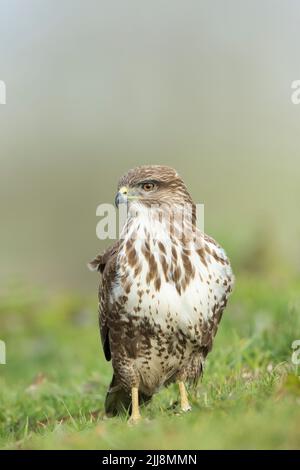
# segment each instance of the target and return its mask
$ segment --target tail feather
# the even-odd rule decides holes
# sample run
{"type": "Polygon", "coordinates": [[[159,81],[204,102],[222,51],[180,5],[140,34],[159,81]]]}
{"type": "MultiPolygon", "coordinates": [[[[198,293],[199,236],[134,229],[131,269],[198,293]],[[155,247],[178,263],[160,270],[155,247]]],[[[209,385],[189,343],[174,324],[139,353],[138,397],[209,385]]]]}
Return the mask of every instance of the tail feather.
{"type": "MultiPolygon", "coordinates": [[[[106,415],[111,416],[115,416],[127,412],[131,413],[131,396],[122,386],[118,381],[114,374],[106,396],[105,403],[105,411],[106,415]]],[[[139,403],[140,405],[148,403],[151,399],[151,396],[148,396],[141,392],[139,392],[139,403]]]]}

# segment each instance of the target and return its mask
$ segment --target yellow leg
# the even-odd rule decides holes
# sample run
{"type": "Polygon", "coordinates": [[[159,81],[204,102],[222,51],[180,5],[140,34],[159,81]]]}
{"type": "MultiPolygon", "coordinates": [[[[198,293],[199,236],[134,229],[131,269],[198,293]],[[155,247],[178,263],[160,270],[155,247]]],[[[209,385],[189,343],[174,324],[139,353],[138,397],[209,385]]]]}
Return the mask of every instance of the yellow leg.
{"type": "Polygon", "coordinates": [[[140,412],[139,409],[138,387],[132,387],[131,393],[132,399],[132,412],[129,421],[132,424],[136,424],[141,418],[140,412]]]}
{"type": "Polygon", "coordinates": [[[184,382],[180,381],[178,382],[180,395],[181,403],[181,410],[185,412],[191,410],[191,407],[189,403],[187,394],[184,382]]]}

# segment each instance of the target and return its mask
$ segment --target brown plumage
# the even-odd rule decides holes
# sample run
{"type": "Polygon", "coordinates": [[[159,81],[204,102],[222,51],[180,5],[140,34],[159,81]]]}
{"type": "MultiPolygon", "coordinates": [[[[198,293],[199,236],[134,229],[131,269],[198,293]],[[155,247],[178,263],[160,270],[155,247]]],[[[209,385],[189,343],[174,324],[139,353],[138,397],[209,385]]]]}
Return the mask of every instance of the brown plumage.
{"type": "Polygon", "coordinates": [[[190,408],[183,382],[196,384],[202,372],[205,359],[211,347],[224,309],[233,284],[233,277],[229,262],[223,249],[211,238],[202,233],[196,226],[195,206],[183,181],[174,169],[164,166],[146,166],[132,169],[119,180],[117,203],[127,203],[128,217],[121,238],[89,264],[92,269],[100,271],[102,280],[99,291],[99,319],[102,343],[106,360],[112,360],[114,375],[106,399],[105,409],[108,414],[116,414],[123,408],[129,408],[132,399],[132,421],[139,419],[138,400],[145,402],[162,386],[178,380],[181,399],[181,408],[186,411],[190,408]],[[186,208],[190,208],[189,216],[185,218],[186,208]]]}

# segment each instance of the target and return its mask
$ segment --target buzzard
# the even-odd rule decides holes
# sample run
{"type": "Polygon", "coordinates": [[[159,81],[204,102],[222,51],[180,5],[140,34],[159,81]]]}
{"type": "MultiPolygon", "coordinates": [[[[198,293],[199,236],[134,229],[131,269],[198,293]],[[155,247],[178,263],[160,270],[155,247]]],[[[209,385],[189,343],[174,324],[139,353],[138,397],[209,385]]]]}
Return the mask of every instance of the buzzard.
{"type": "Polygon", "coordinates": [[[191,409],[184,383],[195,385],[202,374],[205,359],[212,346],[216,332],[233,285],[233,276],[229,261],[223,249],[212,239],[199,230],[196,224],[196,207],[182,179],[172,167],[152,165],[131,169],[120,179],[115,201],[117,206],[122,203],[127,205],[127,217],[120,238],[102,254],[98,255],[89,265],[90,269],[99,271],[101,275],[99,294],[99,320],[102,344],[106,360],[111,360],[114,372],[104,405],[107,415],[115,415],[125,408],[131,408],[131,423],[140,419],[139,404],[147,402],[161,387],[176,381],[179,387],[181,410],[186,411],[191,409]]]}

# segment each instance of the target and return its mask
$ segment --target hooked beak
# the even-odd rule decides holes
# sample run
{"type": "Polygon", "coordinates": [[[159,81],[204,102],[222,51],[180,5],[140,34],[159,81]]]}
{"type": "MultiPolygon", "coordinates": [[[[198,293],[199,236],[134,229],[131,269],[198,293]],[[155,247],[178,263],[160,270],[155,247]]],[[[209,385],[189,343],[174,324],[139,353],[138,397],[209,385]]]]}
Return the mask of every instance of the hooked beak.
{"type": "Polygon", "coordinates": [[[117,194],[116,195],[115,200],[115,204],[118,209],[119,205],[119,204],[126,203],[127,203],[127,199],[128,189],[127,187],[121,187],[117,194]]]}

